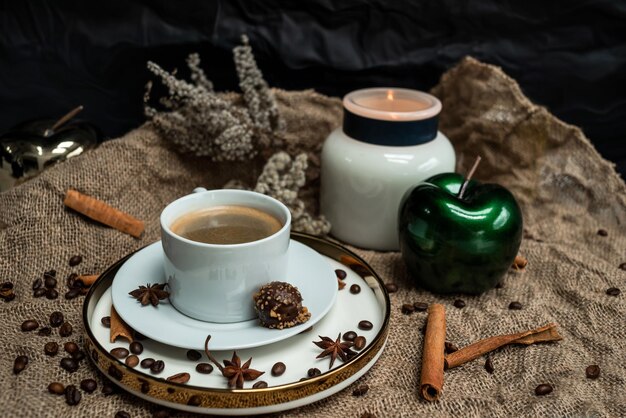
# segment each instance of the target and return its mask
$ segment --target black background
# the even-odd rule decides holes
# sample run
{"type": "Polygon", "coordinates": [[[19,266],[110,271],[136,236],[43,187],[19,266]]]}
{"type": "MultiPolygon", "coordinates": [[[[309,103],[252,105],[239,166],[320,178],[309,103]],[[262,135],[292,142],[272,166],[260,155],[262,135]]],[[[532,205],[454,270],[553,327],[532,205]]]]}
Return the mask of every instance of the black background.
{"type": "Polygon", "coordinates": [[[501,67],[519,82],[525,94],[567,122],[581,127],[597,148],[607,158],[617,163],[622,176],[626,170],[626,1],[517,1],[486,0],[390,1],[374,0],[294,1],[288,0],[242,1],[109,1],[103,2],[73,1],[13,1],[0,3],[0,132],[21,121],[36,117],[57,117],[79,104],[86,106],[82,117],[96,122],[109,137],[116,137],[143,123],[142,102],[143,88],[150,76],[145,67],[146,60],[154,60],[168,70],[178,67],[183,75],[187,53],[200,52],[203,66],[218,90],[237,90],[231,51],[242,33],[249,35],[258,63],[270,85],[287,89],[313,88],[326,94],[340,96],[351,90],[369,86],[400,86],[428,90],[437,83],[440,75],[467,54],[501,67]]]}

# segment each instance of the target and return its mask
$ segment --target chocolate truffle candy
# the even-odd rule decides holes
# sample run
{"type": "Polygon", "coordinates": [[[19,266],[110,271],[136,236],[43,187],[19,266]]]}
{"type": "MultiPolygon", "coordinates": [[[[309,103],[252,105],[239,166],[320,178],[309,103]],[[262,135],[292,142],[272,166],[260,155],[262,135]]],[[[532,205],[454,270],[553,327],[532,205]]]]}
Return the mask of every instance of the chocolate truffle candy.
{"type": "Polygon", "coordinates": [[[302,297],[297,288],[286,282],[281,282],[275,281],[262,286],[258,292],[253,295],[255,309],[262,325],[266,327],[280,329],[292,327],[304,323],[309,319],[311,315],[307,308],[302,305],[302,297]]]}

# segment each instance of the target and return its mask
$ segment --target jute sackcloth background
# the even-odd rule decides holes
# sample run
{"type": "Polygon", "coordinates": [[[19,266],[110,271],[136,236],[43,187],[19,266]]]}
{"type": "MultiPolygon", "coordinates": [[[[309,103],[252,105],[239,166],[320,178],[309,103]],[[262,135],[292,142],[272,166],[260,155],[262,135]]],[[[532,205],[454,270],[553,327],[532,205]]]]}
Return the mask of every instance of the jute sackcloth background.
{"type": "MultiPolygon", "coordinates": [[[[380,253],[356,249],[386,281],[398,283],[400,290],[392,295],[391,333],[381,360],[356,384],[367,383],[371,390],[362,398],[352,396],[352,387],[318,403],[282,414],[295,417],[332,416],[360,417],[366,411],[379,417],[446,416],[626,416],[626,294],[610,297],[604,292],[610,287],[626,288],[626,272],[617,267],[626,260],[626,188],[609,163],[602,159],[579,129],[565,124],[525,98],[514,81],[497,68],[467,58],[443,76],[434,92],[444,104],[439,127],[453,141],[458,157],[458,172],[465,172],[477,153],[484,159],[476,175],[477,180],[497,182],[511,189],[523,207],[526,233],[520,252],[530,261],[525,272],[508,272],[502,287],[476,297],[454,295],[442,297],[414,288],[398,253],[380,253]],[[400,305],[417,301],[445,303],[447,311],[447,340],[461,347],[494,334],[517,332],[556,321],[564,339],[559,343],[502,349],[493,355],[494,374],[485,372],[483,358],[447,372],[441,401],[427,404],[417,396],[425,313],[401,314],[400,305]],[[555,391],[546,397],[534,396],[534,388],[541,383],[552,383],[555,391]],[[596,381],[585,378],[585,367],[598,363],[602,374],[596,381]],[[451,303],[460,296],[468,306],[457,310],[451,303]],[[512,300],[523,303],[522,311],[506,309],[512,300]],[[608,231],[608,236],[597,235],[599,228],[608,231]]],[[[50,381],[76,384],[98,374],[88,361],[72,376],[58,366],[60,357],[45,357],[42,346],[48,341],[82,340],[81,300],[32,298],[31,283],[45,271],[54,267],[63,280],[70,272],[97,273],[133,250],[159,239],[158,214],[168,203],[199,185],[216,189],[235,177],[252,184],[263,165],[260,161],[244,164],[214,164],[202,159],[178,155],[148,124],[118,139],[106,142],[97,149],[52,168],[39,177],[0,195],[0,281],[12,280],[18,296],[14,301],[0,304],[0,415],[13,417],[82,416],[112,417],[120,408],[135,416],[148,416],[159,408],[125,393],[105,397],[99,392],[84,394],[80,405],[73,407],[45,390],[50,381]],[[62,207],[63,195],[70,186],[147,221],[145,234],[140,240],[88,221],[62,207]],[[45,324],[51,311],[61,310],[74,327],[74,336],[60,339],[56,330],[49,338],[19,331],[21,322],[32,317],[45,324]],[[31,362],[19,376],[11,373],[14,357],[27,354],[31,362]],[[69,257],[81,253],[85,261],[74,269],[68,266],[69,257]]],[[[341,122],[341,103],[314,92],[276,92],[293,151],[304,150],[315,156],[327,134],[341,122]]],[[[317,190],[318,159],[312,158],[311,189],[307,191],[312,203],[317,190]]]]}

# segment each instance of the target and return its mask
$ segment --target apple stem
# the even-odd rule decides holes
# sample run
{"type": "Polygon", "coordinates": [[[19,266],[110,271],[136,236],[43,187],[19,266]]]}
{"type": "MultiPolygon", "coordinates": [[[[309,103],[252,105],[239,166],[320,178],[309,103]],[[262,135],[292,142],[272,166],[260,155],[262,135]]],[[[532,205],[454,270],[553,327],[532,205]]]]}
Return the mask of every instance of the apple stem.
{"type": "Polygon", "coordinates": [[[69,112],[63,116],[50,128],[46,129],[44,133],[44,137],[48,137],[54,134],[57,129],[58,129],[74,117],[83,110],[83,106],[80,105],[69,112]]]}
{"type": "Polygon", "coordinates": [[[462,199],[468,184],[477,168],[481,160],[481,156],[477,156],[475,161],[472,167],[466,176],[459,193],[458,196],[459,199],[462,199]]]}

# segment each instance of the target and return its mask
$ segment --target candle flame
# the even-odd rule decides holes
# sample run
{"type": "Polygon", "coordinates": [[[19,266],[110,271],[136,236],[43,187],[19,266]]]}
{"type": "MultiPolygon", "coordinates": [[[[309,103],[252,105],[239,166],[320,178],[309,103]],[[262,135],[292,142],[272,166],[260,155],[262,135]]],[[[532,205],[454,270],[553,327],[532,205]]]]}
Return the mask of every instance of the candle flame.
{"type": "Polygon", "coordinates": [[[387,93],[387,99],[391,101],[395,100],[394,99],[394,94],[392,90],[388,90],[387,93]]]}

